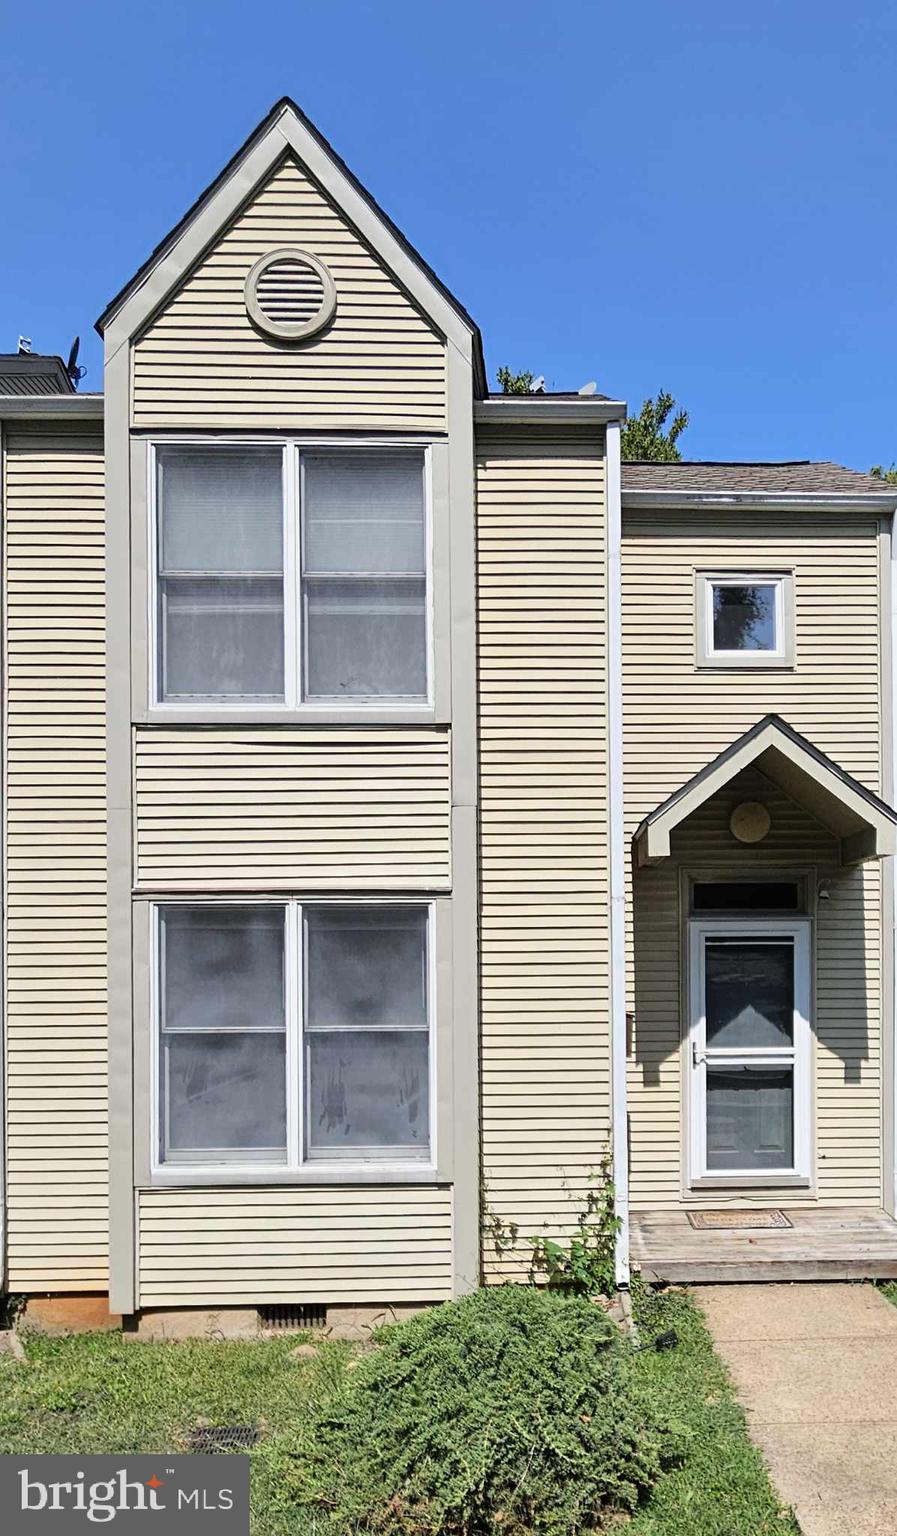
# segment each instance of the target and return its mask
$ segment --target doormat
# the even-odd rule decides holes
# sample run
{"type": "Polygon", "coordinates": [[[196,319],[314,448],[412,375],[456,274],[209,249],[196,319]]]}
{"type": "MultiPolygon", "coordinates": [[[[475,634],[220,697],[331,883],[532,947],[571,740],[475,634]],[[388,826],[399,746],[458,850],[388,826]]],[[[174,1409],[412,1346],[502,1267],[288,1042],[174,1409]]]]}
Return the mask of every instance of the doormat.
{"type": "Polygon", "coordinates": [[[694,1229],[703,1230],[735,1230],[769,1228],[790,1228],[793,1224],[782,1210],[762,1210],[744,1211],[722,1210],[708,1210],[687,1212],[689,1222],[694,1229]]]}

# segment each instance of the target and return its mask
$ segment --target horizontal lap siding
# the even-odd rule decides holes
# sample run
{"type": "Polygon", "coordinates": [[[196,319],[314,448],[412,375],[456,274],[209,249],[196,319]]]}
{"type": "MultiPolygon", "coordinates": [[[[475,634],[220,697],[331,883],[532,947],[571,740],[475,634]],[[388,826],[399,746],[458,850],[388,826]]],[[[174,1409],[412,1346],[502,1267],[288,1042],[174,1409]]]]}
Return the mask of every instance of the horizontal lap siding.
{"type": "Polygon", "coordinates": [[[450,742],[448,729],[368,730],[148,730],[137,728],[135,743],[135,787],[138,887],[146,889],[296,889],[369,890],[446,889],[450,883],[450,742]]]}
{"type": "Polygon", "coordinates": [[[521,1235],[569,1232],[581,1207],[588,1178],[607,1142],[610,1097],[607,944],[607,787],[604,443],[582,435],[532,437],[523,442],[482,435],[478,455],[478,532],[482,913],[482,1135],[487,1208],[484,1254],[487,1276],[493,1280],[521,1270],[520,1255],[497,1259],[493,1242],[495,1221],[518,1224],[521,1235]]]}
{"type": "Polygon", "coordinates": [[[138,1194],[139,1303],[140,1307],[277,1303],[290,1301],[329,1302],[439,1301],[450,1297],[452,1284],[452,1218],[450,1189],[382,1187],[346,1189],[147,1190],[138,1194]]]}
{"type": "Polygon", "coordinates": [[[8,434],[5,459],[5,550],[7,625],[7,1027],[8,1281],[11,1291],[86,1291],[107,1289],[107,1146],[103,444],[101,435],[8,434]]]}
{"type": "MultiPolygon", "coordinates": [[[[624,620],[624,746],[626,817],[630,837],[641,819],[763,715],[775,711],[873,790],[880,787],[879,583],[876,521],[819,516],[762,516],[741,512],[731,515],[625,514],[623,564],[624,620]],[[694,570],[794,569],[797,667],[794,671],[695,671],[694,570]]],[[[819,904],[816,932],[816,1162],[819,1199],[836,1204],[877,1202],[880,1195],[881,876],[875,864],[851,871],[834,871],[835,846],[817,824],[758,774],[749,774],[688,820],[674,836],[671,861],[638,873],[634,924],[629,920],[629,982],[635,1015],[630,1081],[633,1204],[644,1207],[678,1204],[682,1196],[682,1131],[679,866],[762,867],[764,860],[833,872],[829,900],[819,904]],[[735,843],[726,829],[730,805],[750,795],[763,799],[773,813],[773,829],[765,842],[750,851],[735,843]]]]}
{"type": "Polygon", "coordinates": [[[195,270],[133,349],[133,419],[136,426],[327,428],[445,431],[445,344],[347,222],[294,162],[280,167],[195,270]],[[331,269],[337,292],[336,317],[321,335],[298,348],[261,336],[249,322],[244,303],[244,280],[259,256],[289,244],[318,256],[331,269]]]}

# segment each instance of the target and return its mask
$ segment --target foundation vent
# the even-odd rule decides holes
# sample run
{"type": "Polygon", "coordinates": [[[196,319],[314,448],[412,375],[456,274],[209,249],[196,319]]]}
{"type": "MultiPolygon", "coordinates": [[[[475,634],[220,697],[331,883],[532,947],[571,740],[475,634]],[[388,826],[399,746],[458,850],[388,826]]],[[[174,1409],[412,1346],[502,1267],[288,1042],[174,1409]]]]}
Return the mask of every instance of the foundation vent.
{"type": "Polygon", "coordinates": [[[259,1320],[262,1327],[269,1330],[286,1331],[293,1331],[322,1328],[326,1326],[326,1306],[322,1305],[298,1304],[278,1304],[259,1307],[259,1320]]]}

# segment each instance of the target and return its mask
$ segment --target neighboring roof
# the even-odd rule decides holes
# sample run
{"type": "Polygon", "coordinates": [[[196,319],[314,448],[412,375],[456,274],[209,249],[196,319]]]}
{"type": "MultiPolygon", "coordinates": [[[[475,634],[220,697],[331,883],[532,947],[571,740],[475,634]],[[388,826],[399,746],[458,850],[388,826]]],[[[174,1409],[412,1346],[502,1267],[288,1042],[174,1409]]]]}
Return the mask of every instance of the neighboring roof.
{"type": "Polygon", "coordinates": [[[74,387],[61,357],[57,355],[43,355],[30,353],[0,354],[0,396],[39,396],[74,393],[74,387]]]}
{"type": "Polygon", "coordinates": [[[24,394],[0,395],[0,421],[50,422],[94,425],[102,432],[104,412],[103,394],[70,391],[66,393],[24,394]]]}
{"type": "Polygon", "coordinates": [[[832,462],[803,460],[784,462],[742,462],[738,461],[624,462],[622,466],[622,490],[679,491],[728,494],[741,493],[880,494],[888,494],[887,484],[865,472],[853,470],[832,462]]]}
{"type": "Polygon", "coordinates": [[[477,393],[482,396],[487,393],[486,375],[481,333],[473,318],[358,179],[323,135],[290,97],[285,96],[278,101],[231,158],[222,170],[198,197],[170,232],[154,249],[137,271],[108,304],[95,324],[101,336],[115,314],[177,241],[185,229],[232,174],[239,164],[286,112],[293,114],[402,248],[453,309],[472,334],[477,393]]]}
{"type": "Polygon", "coordinates": [[[840,841],[842,864],[893,853],[897,847],[897,812],[774,713],[762,718],[647,816],[636,830],[634,840],[639,864],[651,864],[671,855],[670,834],[676,827],[747,767],[757,767],[795,801],[803,805],[840,841]]]}
{"type": "Polygon", "coordinates": [[[584,394],[580,391],[552,391],[540,390],[538,391],[527,391],[523,393],[508,393],[504,391],[490,391],[486,398],[490,400],[511,400],[519,402],[523,400],[557,399],[570,400],[582,399],[604,401],[614,398],[600,393],[584,394]]]}

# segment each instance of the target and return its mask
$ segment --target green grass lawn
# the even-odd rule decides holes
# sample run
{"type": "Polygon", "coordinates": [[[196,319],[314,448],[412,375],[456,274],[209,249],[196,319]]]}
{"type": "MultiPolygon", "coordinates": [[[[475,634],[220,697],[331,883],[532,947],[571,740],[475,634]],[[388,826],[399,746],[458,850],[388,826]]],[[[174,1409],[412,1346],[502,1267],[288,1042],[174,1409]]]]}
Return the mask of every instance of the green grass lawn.
{"type": "Polygon", "coordinates": [[[669,1353],[643,1353],[644,1365],[662,1391],[668,1410],[688,1429],[689,1450],[683,1465],[667,1474],[628,1528],[632,1536],[763,1536],[775,1532],[782,1536],[801,1536],[796,1522],[781,1506],[772,1489],[762,1458],[747,1436],[743,1414],[699,1312],[683,1292],[670,1291],[648,1301],[643,1309],[642,1342],[646,1342],[665,1329],[675,1328],[681,1343],[669,1353]]]}
{"type": "MultiPolygon", "coordinates": [[[[283,1477],[292,1426],[344,1368],[351,1351],[342,1346],[326,1345],[316,1360],[291,1360],[290,1353],[302,1336],[255,1342],[154,1343],[123,1339],[117,1333],[52,1339],[26,1334],[27,1366],[0,1356],[0,1452],[146,1452],[187,1450],[187,1434],[198,1422],[258,1424],[264,1435],[252,1454],[253,1536],[314,1536],[315,1522],[287,1502],[283,1477]]],[[[680,1335],[680,1347],[663,1355],[646,1349],[640,1360],[662,1391],[670,1411],[689,1431],[689,1449],[684,1465],[669,1473],[627,1529],[636,1536],[793,1536],[798,1527],[780,1511],[759,1456],[747,1439],[743,1418],[699,1316],[685,1296],[671,1292],[651,1303],[643,1318],[643,1339],[672,1326],[680,1335]]]]}

